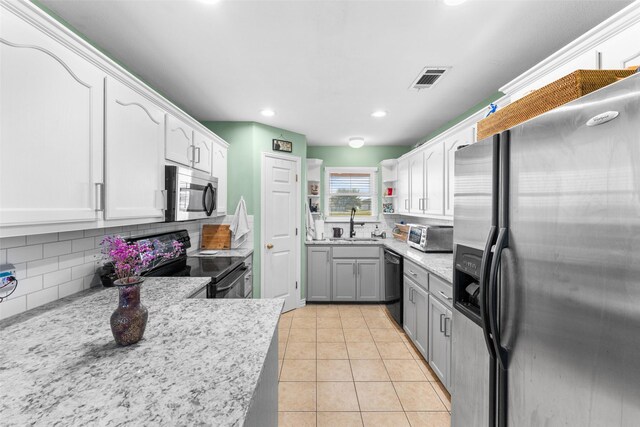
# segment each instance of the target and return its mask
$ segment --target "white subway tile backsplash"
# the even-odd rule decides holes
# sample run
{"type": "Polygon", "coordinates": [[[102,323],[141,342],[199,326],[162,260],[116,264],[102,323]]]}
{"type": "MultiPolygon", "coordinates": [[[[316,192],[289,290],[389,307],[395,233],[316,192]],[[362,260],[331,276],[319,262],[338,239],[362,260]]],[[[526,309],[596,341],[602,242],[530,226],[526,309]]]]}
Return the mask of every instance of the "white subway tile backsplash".
{"type": "Polygon", "coordinates": [[[78,239],[84,237],[84,232],[81,230],[77,231],[75,231],[63,232],[59,233],[59,239],[57,239],[61,241],[65,240],[69,240],[78,239]]]}
{"type": "Polygon", "coordinates": [[[79,279],[71,281],[62,284],[58,287],[59,291],[59,298],[63,298],[65,297],[81,291],[84,289],[83,284],[83,279],[79,279]]]}
{"type": "Polygon", "coordinates": [[[24,295],[38,291],[43,288],[43,276],[36,276],[32,277],[18,280],[18,284],[12,296],[17,296],[24,295]]]}
{"type": "Polygon", "coordinates": [[[100,249],[93,249],[84,252],[84,261],[85,263],[89,263],[91,262],[95,263],[101,260],[102,256],[100,249]]]}
{"type": "Polygon", "coordinates": [[[84,252],[80,253],[76,253],[60,256],[59,259],[59,268],[63,269],[64,268],[68,268],[80,265],[84,263],[84,252]]]}
{"type": "Polygon", "coordinates": [[[82,279],[83,281],[83,289],[88,289],[95,286],[102,285],[99,276],[95,274],[87,276],[86,276],[82,279]]]}
{"type": "Polygon", "coordinates": [[[16,237],[0,238],[0,248],[5,249],[22,246],[26,245],[26,237],[24,236],[18,236],[16,237]]]}
{"type": "Polygon", "coordinates": [[[18,280],[27,278],[27,270],[26,263],[16,263],[12,265],[14,265],[16,272],[16,277],[18,280]]]}
{"type": "Polygon", "coordinates": [[[26,246],[12,248],[7,250],[7,261],[10,263],[17,263],[42,259],[43,255],[43,244],[38,245],[26,246]]]}
{"type": "Polygon", "coordinates": [[[95,273],[96,269],[96,267],[95,263],[88,263],[84,264],[72,267],[72,279],[75,279],[83,277],[95,273]]]}
{"type": "Polygon", "coordinates": [[[7,260],[7,253],[6,249],[0,249],[0,264],[6,264],[7,260]]]}
{"type": "Polygon", "coordinates": [[[88,230],[84,230],[84,237],[90,237],[101,236],[105,234],[105,229],[90,229],[88,230]]]}
{"type": "Polygon", "coordinates": [[[14,294],[0,304],[0,319],[4,319],[6,318],[20,313],[26,311],[26,298],[24,295],[22,296],[15,297],[14,294]]]}
{"type": "Polygon", "coordinates": [[[43,255],[46,259],[46,257],[58,256],[72,253],[72,245],[71,241],[61,241],[63,242],[48,243],[43,245],[43,255]]]}
{"type": "Polygon", "coordinates": [[[51,233],[47,234],[44,234],[27,236],[27,239],[26,244],[29,245],[40,244],[54,242],[58,241],[58,233],[51,233]]]}
{"type": "Polygon", "coordinates": [[[71,280],[71,268],[64,269],[49,273],[43,275],[43,284],[44,288],[58,285],[67,282],[71,280]]]}
{"type": "Polygon", "coordinates": [[[85,251],[90,249],[94,249],[95,239],[92,237],[87,237],[89,238],[85,238],[72,240],[72,252],[76,252],[85,251]]]}
{"type": "Polygon", "coordinates": [[[27,310],[40,306],[58,299],[58,287],[52,287],[33,293],[27,294],[27,310]]]}
{"type": "Polygon", "coordinates": [[[40,260],[27,262],[27,277],[31,277],[47,273],[58,270],[58,257],[52,257],[40,260]]]}

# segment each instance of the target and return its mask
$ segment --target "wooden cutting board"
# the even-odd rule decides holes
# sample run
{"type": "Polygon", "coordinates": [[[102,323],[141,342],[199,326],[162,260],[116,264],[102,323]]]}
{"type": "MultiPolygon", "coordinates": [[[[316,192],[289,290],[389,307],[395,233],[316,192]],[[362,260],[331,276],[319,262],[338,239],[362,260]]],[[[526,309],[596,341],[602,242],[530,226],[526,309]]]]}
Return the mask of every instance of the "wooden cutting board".
{"type": "Polygon", "coordinates": [[[231,236],[230,225],[216,225],[204,224],[202,230],[200,249],[231,249],[231,236]]]}

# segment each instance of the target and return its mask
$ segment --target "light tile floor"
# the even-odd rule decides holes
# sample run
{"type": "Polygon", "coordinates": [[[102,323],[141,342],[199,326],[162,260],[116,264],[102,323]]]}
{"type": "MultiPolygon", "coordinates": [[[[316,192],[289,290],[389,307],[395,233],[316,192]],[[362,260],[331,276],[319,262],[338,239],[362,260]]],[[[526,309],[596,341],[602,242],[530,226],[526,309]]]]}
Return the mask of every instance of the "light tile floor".
{"type": "Polygon", "coordinates": [[[279,329],[279,426],[284,427],[325,426],[338,427],[343,426],[450,427],[450,397],[435,375],[401,329],[389,318],[384,305],[347,305],[313,304],[281,315],[279,329]]]}

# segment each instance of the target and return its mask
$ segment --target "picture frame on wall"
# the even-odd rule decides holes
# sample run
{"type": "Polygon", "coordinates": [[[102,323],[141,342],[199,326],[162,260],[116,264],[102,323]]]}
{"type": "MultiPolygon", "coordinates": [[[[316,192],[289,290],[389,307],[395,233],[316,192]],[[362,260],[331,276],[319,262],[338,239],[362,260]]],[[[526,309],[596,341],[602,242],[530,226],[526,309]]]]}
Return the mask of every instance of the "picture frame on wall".
{"type": "Polygon", "coordinates": [[[292,142],[278,139],[273,139],[272,142],[272,147],[273,151],[278,151],[290,153],[292,152],[292,142]]]}

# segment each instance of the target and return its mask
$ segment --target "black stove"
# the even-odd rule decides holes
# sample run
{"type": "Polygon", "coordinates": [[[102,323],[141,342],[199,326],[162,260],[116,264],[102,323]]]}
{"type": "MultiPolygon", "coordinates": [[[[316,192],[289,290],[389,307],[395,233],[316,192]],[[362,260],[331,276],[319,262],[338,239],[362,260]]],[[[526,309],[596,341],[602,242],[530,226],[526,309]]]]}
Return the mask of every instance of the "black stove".
{"type": "MultiPolygon", "coordinates": [[[[169,245],[174,239],[183,244],[181,254],[170,261],[154,267],[143,273],[144,277],[207,277],[211,278],[207,286],[196,293],[193,297],[212,298],[245,298],[244,279],[247,269],[244,265],[244,257],[223,257],[217,256],[205,257],[201,256],[191,257],[187,255],[187,251],[191,246],[190,237],[186,229],[172,232],[137,237],[127,239],[128,242],[152,241],[156,240],[165,245],[169,245]]],[[[113,286],[113,282],[116,278],[112,266],[107,264],[99,272],[104,287],[113,286]]]]}

